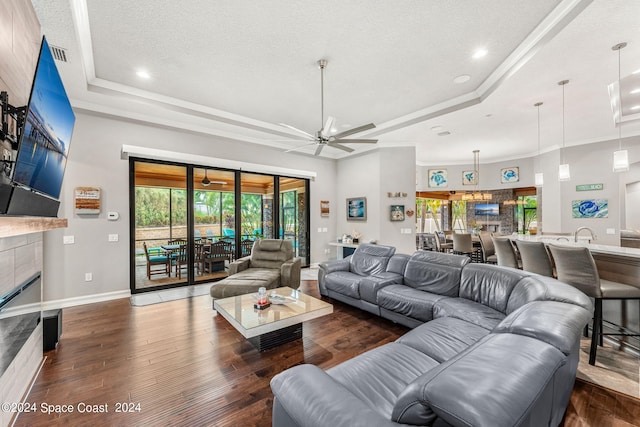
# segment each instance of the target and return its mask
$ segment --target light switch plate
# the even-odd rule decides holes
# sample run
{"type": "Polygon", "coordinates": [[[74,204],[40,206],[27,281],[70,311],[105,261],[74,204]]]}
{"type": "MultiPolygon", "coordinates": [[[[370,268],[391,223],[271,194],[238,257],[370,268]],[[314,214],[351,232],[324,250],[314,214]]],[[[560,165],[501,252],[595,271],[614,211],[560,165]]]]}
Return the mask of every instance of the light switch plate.
{"type": "Polygon", "coordinates": [[[119,240],[119,235],[117,234],[109,234],[108,237],[108,241],[111,242],[118,242],[119,240]]]}
{"type": "Polygon", "coordinates": [[[610,235],[614,235],[615,233],[615,228],[607,228],[606,230],[606,234],[610,235]]]}
{"type": "Polygon", "coordinates": [[[69,244],[73,244],[75,243],[75,239],[73,235],[69,235],[67,236],[63,236],[63,244],[67,245],[69,244]]]}

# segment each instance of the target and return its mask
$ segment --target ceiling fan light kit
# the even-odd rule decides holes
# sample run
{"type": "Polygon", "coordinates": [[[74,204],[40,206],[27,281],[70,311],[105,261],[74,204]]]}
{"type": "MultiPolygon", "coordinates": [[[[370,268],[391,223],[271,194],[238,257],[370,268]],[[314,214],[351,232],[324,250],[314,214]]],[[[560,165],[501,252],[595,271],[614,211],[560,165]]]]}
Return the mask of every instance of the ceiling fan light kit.
{"type": "Polygon", "coordinates": [[[374,139],[342,139],[348,136],[375,128],[375,124],[371,123],[354,128],[332,135],[331,133],[335,120],[332,116],[328,116],[326,122],[324,119],[324,70],[329,62],[325,59],[321,59],[316,62],[320,68],[321,80],[321,119],[320,123],[321,127],[314,135],[284,123],[279,124],[304,136],[311,142],[302,146],[286,150],[285,152],[290,152],[299,150],[309,146],[316,145],[315,156],[320,155],[324,147],[327,146],[350,153],[355,149],[341,144],[352,143],[357,143],[374,144],[378,141],[374,139]]]}

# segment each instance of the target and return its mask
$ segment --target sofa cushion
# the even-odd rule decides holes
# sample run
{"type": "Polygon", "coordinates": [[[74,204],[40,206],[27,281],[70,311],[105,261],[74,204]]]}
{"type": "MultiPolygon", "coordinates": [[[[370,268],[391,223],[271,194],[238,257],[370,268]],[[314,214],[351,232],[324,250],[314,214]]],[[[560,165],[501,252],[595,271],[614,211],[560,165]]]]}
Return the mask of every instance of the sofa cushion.
{"type": "Polygon", "coordinates": [[[429,251],[417,251],[411,257],[407,263],[404,274],[404,282],[407,286],[441,295],[458,296],[462,269],[470,261],[469,257],[457,255],[452,255],[429,251]]]}
{"type": "Polygon", "coordinates": [[[241,271],[241,272],[214,283],[210,289],[210,294],[212,298],[217,299],[257,292],[260,287],[264,287],[268,289],[276,288],[280,286],[280,269],[252,269],[241,271]]]}
{"type": "Polygon", "coordinates": [[[538,396],[541,392],[548,396],[552,395],[553,376],[559,367],[566,362],[566,357],[554,347],[529,337],[507,334],[489,334],[472,347],[420,376],[399,396],[391,420],[401,423],[424,425],[431,425],[436,417],[452,425],[487,426],[548,425],[552,402],[544,401],[545,411],[531,411],[531,404],[544,397],[538,396]]]}
{"type": "Polygon", "coordinates": [[[513,290],[509,298],[506,314],[509,314],[530,302],[537,301],[553,301],[576,305],[581,307],[589,311],[593,310],[592,304],[590,298],[580,292],[576,292],[575,288],[567,284],[560,282],[555,279],[549,277],[531,274],[519,281],[513,290]]]}
{"type": "Polygon", "coordinates": [[[436,302],[433,308],[433,318],[450,317],[457,318],[481,327],[490,331],[502,321],[506,317],[503,313],[483,304],[463,298],[447,298],[436,302]]]}
{"type": "Polygon", "coordinates": [[[357,275],[357,274],[345,271],[337,271],[326,276],[325,277],[325,285],[327,289],[331,290],[350,297],[360,299],[359,288],[360,281],[364,279],[364,276],[357,275]]]}
{"type": "Polygon", "coordinates": [[[358,246],[350,258],[350,271],[361,276],[376,275],[382,272],[386,271],[389,260],[389,258],[395,254],[395,247],[371,244],[363,244],[358,246]]]}
{"type": "Polygon", "coordinates": [[[509,333],[532,337],[552,345],[567,355],[572,351],[576,341],[575,337],[580,335],[580,332],[591,316],[591,312],[577,305],[551,301],[535,301],[521,307],[509,315],[494,329],[492,333],[509,333]]]}
{"type": "Polygon", "coordinates": [[[256,268],[279,268],[284,262],[293,258],[293,248],[291,240],[267,239],[262,240],[256,240],[253,245],[250,258],[251,260],[250,266],[256,268]]]}
{"type": "Polygon", "coordinates": [[[433,319],[433,306],[437,301],[448,298],[448,297],[423,291],[402,285],[391,285],[383,288],[377,293],[377,302],[380,307],[411,318],[425,322],[433,319]]]}
{"type": "Polygon", "coordinates": [[[489,330],[457,318],[446,317],[435,319],[415,328],[397,340],[397,342],[415,349],[425,354],[439,362],[443,362],[455,356],[478,341],[489,333],[489,330]]]}
{"type": "Polygon", "coordinates": [[[514,269],[503,268],[498,266],[486,264],[468,264],[462,271],[459,297],[474,301],[498,311],[502,313],[506,313],[509,299],[512,291],[518,282],[528,274],[514,269]]]}
{"type": "Polygon", "coordinates": [[[410,383],[425,372],[438,365],[436,361],[424,354],[412,348],[396,343],[390,343],[364,353],[337,366],[329,369],[327,373],[361,400],[368,406],[383,415],[386,419],[390,419],[392,411],[398,397],[410,383]]]}

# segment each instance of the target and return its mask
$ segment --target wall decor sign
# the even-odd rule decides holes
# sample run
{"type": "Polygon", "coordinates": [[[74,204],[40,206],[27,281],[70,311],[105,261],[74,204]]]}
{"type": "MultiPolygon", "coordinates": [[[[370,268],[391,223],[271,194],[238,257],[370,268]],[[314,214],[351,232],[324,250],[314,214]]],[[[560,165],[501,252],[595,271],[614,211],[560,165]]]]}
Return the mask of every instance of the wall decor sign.
{"type": "Polygon", "coordinates": [[[501,169],[501,183],[507,183],[518,182],[519,180],[519,167],[507,167],[509,168],[505,168],[501,169]]]}
{"type": "Polygon", "coordinates": [[[329,217],[330,213],[330,202],[325,200],[321,200],[323,201],[320,201],[320,209],[321,217],[329,217]]]}
{"type": "Polygon", "coordinates": [[[74,191],[75,211],[76,214],[99,214],[101,209],[101,189],[97,187],[76,187],[74,191]]]}
{"type": "Polygon", "coordinates": [[[428,186],[431,188],[438,188],[447,187],[448,183],[447,178],[447,169],[429,169],[428,172],[428,186]]]}
{"type": "Polygon", "coordinates": [[[589,199],[587,200],[576,200],[572,201],[572,214],[573,218],[604,218],[608,217],[608,199],[589,199]]]}
{"type": "Polygon", "coordinates": [[[463,171],[462,174],[462,184],[465,185],[476,185],[477,183],[477,174],[475,170],[469,170],[467,171],[463,171]]]}
{"type": "Polygon", "coordinates": [[[393,221],[404,221],[405,217],[404,205],[391,205],[390,208],[390,220],[393,221]]]}
{"type": "Polygon", "coordinates": [[[367,217],[366,198],[364,197],[358,197],[354,198],[346,198],[346,203],[347,221],[366,221],[367,217]]]}
{"type": "Polygon", "coordinates": [[[599,190],[603,190],[603,184],[601,183],[597,183],[595,184],[588,184],[576,185],[576,191],[586,191],[599,190]]]}

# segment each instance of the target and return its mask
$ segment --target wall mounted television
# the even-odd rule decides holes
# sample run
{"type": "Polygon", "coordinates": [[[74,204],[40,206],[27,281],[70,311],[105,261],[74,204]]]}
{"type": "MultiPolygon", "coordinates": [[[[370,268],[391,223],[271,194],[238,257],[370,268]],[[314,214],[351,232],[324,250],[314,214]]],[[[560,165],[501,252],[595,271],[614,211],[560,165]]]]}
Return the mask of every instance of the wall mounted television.
{"type": "Polygon", "coordinates": [[[23,127],[11,178],[10,198],[3,205],[0,199],[0,213],[13,215],[57,216],[61,188],[66,166],[73,129],[75,122],[75,116],[45,36],[43,37],[29,100],[25,114],[23,127]]]}
{"type": "Polygon", "coordinates": [[[498,216],[499,214],[499,204],[476,204],[475,207],[474,212],[476,216],[498,216]]]}

